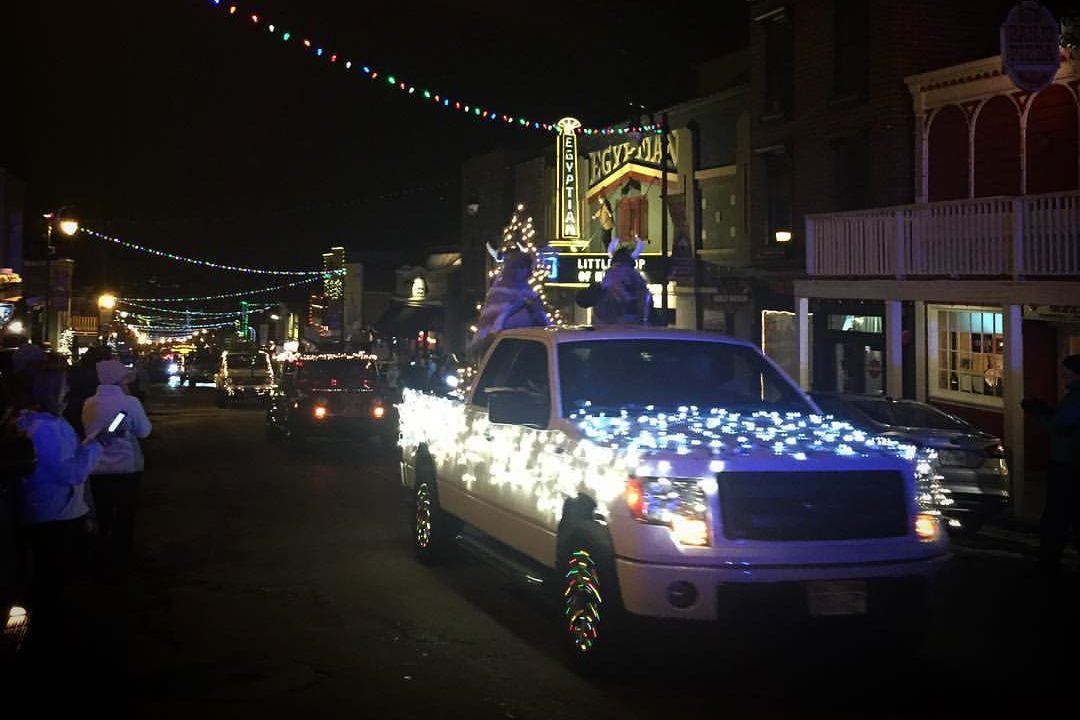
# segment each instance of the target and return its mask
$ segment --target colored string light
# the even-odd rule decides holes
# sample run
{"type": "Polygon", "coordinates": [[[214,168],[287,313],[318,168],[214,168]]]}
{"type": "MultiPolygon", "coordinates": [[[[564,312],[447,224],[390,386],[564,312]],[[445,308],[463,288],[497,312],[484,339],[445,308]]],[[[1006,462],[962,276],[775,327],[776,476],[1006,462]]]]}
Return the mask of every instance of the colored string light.
{"type": "Polygon", "coordinates": [[[277,305],[271,304],[260,307],[253,307],[246,310],[224,311],[208,312],[210,311],[181,310],[169,308],[162,308],[134,301],[127,300],[122,298],[117,298],[117,302],[121,304],[153,312],[167,314],[199,316],[200,317],[228,317],[239,316],[247,312],[248,314],[264,312],[271,309],[277,305]]]}
{"type": "MultiPolygon", "coordinates": [[[[381,72],[368,65],[361,65],[360,69],[364,77],[374,81],[384,78],[380,84],[428,102],[469,115],[477,119],[497,121],[525,129],[540,130],[547,132],[559,132],[555,123],[537,121],[511,114],[501,113],[475,104],[452,100],[445,95],[403,80],[395,74],[381,72]]],[[[621,135],[629,133],[662,133],[660,124],[628,124],[598,128],[578,128],[577,132],[586,135],[621,135]]],[[[301,43],[305,51],[310,52],[314,58],[321,58],[348,71],[353,70],[352,60],[347,60],[342,64],[338,62],[339,54],[327,51],[322,45],[308,38],[303,38],[301,43]]],[[[239,13],[237,5],[229,5],[227,15],[243,18],[251,25],[265,26],[270,34],[274,34],[279,25],[263,22],[264,16],[257,12],[239,13]]],[[[282,42],[289,42],[293,36],[291,32],[281,32],[282,42]]],[[[223,7],[218,0],[210,0],[215,7],[223,7]]]]}
{"type": "Polygon", "coordinates": [[[167,259],[198,265],[214,269],[245,273],[268,275],[308,275],[320,277],[327,273],[323,270],[271,270],[223,264],[179,255],[120,240],[121,239],[87,228],[80,227],[79,230],[93,237],[111,242],[120,246],[167,259]]]}
{"type": "MultiPolygon", "coordinates": [[[[142,332],[160,332],[189,331],[195,329],[213,329],[225,327],[235,326],[236,321],[221,321],[223,322],[200,324],[167,324],[141,325],[133,323],[127,324],[130,329],[142,332]]],[[[145,321],[149,322],[149,318],[145,321]]]]}
{"type": "Polygon", "coordinates": [[[139,297],[125,297],[121,299],[127,302],[156,302],[171,303],[205,301],[220,300],[254,295],[297,286],[318,281],[335,274],[345,274],[345,269],[328,271],[321,277],[315,276],[292,282],[253,290],[241,291],[211,295],[184,297],[153,297],[149,298],[139,297]]]}

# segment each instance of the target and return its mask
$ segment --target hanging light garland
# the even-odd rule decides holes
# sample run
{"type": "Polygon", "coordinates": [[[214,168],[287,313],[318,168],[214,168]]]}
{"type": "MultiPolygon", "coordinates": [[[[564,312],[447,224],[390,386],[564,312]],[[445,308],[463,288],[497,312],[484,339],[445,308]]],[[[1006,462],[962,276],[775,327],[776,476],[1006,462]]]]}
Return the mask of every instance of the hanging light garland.
{"type": "Polygon", "coordinates": [[[105,240],[124,247],[167,259],[198,265],[215,269],[246,273],[268,275],[295,275],[313,276],[317,278],[325,276],[328,271],[320,270],[271,270],[230,265],[187,257],[120,240],[120,239],[88,228],[80,227],[79,230],[95,238],[105,240]]]}
{"type": "Polygon", "coordinates": [[[145,332],[158,332],[187,331],[197,329],[213,329],[234,326],[236,321],[222,321],[222,322],[198,324],[159,324],[149,325],[132,323],[128,323],[129,329],[145,332]]]}
{"type": "Polygon", "coordinates": [[[271,309],[277,304],[270,304],[260,307],[253,307],[246,310],[224,311],[208,312],[210,311],[185,310],[181,310],[170,308],[163,308],[128,300],[118,297],[117,302],[121,304],[156,313],[168,314],[197,316],[205,318],[212,317],[236,317],[244,314],[261,313],[271,309]]]}
{"type": "Polygon", "coordinates": [[[291,282],[259,289],[210,295],[186,297],[153,297],[149,298],[139,297],[130,298],[126,297],[118,299],[127,302],[150,302],[173,303],[220,300],[255,295],[315,282],[334,275],[345,274],[346,268],[324,272],[322,276],[314,276],[291,282]]]}
{"type": "MultiPolygon", "coordinates": [[[[296,34],[268,21],[262,14],[247,10],[241,11],[239,5],[221,0],[210,0],[211,4],[225,12],[228,17],[242,20],[247,24],[263,28],[271,35],[280,38],[282,42],[301,45],[312,58],[327,62],[353,74],[362,73],[363,77],[442,108],[469,115],[478,120],[497,122],[518,127],[549,132],[559,132],[555,124],[533,120],[524,117],[503,113],[471,103],[466,103],[405,81],[395,74],[378,70],[369,65],[359,65],[306,36],[296,34]]],[[[580,128],[576,131],[584,135],[621,135],[631,133],[659,133],[663,131],[659,124],[629,124],[599,128],[580,128]]]]}

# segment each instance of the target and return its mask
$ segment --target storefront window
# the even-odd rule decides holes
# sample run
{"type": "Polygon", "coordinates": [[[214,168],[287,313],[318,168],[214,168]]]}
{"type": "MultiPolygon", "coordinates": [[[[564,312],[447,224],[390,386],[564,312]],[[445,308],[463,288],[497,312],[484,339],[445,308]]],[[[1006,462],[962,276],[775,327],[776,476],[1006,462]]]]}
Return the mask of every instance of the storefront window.
{"type": "Polygon", "coordinates": [[[928,307],[930,370],[930,394],[935,397],[992,406],[1001,407],[1004,344],[1003,315],[994,308],[960,308],[953,306],[928,307]]]}
{"type": "Polygon", "coordinates": [[[881,316],[868,316],[850,315],[830,314],[828,317],[828,329],[841,331],[871,333],[879,334],[883,333],[883,320],[881,316]]]}

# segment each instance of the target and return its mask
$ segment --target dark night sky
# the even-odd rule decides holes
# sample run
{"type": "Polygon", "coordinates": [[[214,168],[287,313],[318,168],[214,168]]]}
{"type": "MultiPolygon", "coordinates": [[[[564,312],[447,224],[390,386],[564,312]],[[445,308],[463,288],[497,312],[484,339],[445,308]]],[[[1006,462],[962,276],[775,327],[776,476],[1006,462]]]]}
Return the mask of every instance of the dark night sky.
{"type": "MultiPolygon", "coordinates": [[[[0,165],[27,181],[28,256],[43,231],[33,224],[40,213],[60,204],[74,204],[87,225],[143,245],[225,263],[269,267],[317,267],[320,253],[331,244],[343,244],[354,257],[364,252],[445,246],[454,241],[460,212],[458,181],[462,159],[501,145],[542,147],[551,141],[546,134],[474,120],[414,99],[310,56],[296,40],[305,35],[358,65],[368,64],[463,101],[548,122],[570,113],[595,127],[628,119],[630,100],[657,107],[693,96],[693,65],[744,41],[746,1],[653,3],[634,0],[545,4],[486,0],[397,1],[265,0],[238,2],[239,14],[260,13],[260,26],[230,17],[209,0],[39,1],[5,4],[3,13],[4,127],[0,165]],[[293,41],[281,43],[281,29],[292,29],[293,41]],[[268,21],[278,26],[274,36],[264,28],[268,21]]],[[[148,257],[83,237],[63,249],[78,260],[83,282],[99,274],[134,295],[133,280],[153,276],[211,292],[274,284],[273,279],[210,272],[148,257]]]]}

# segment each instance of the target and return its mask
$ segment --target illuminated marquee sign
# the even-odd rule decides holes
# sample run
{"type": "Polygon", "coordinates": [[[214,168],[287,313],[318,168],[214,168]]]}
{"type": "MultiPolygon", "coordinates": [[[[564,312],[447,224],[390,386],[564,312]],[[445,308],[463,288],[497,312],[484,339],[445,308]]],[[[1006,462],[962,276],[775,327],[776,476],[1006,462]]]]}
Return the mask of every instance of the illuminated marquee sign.
{"type": "Polygon", "coordinates": [[[565,117],[556,124],[559,128],[556,165],[558,178],[557,196],[558,240],[575,240],[581,237],[580,220],[581,215],[578,186],[578,159],[576,130],[582,126],[576,118],[565,117]]]}
{"type": "MultiPolygon", "coordinates": [[[[545,262],[551,270],[545,285],[551,287],[583,287],[591,283],[601,281],[611,262],[610,256],[605,253],[568,253],[545,256],[545,262]]],[[[641,255],[636,260],[636,268],[643,273],[647,280],[660,277],[661,259],[659,255],[641,255]]]]}
{"type": "MultiPolygon", "coordinates": [[[[634,161],[659,168],[661,164],[661,157],[663,150],[663,140],[658,133],[643,136],[639,142],[625,142],[600,149],[589,153],[589,182],[591,186],[603,180],[630,161],[634,161]]],[[[668,134],[668,157],[667,168],[669,172],[675,167],[679,153],[680,131],[675,131],[668,134]]]]}

